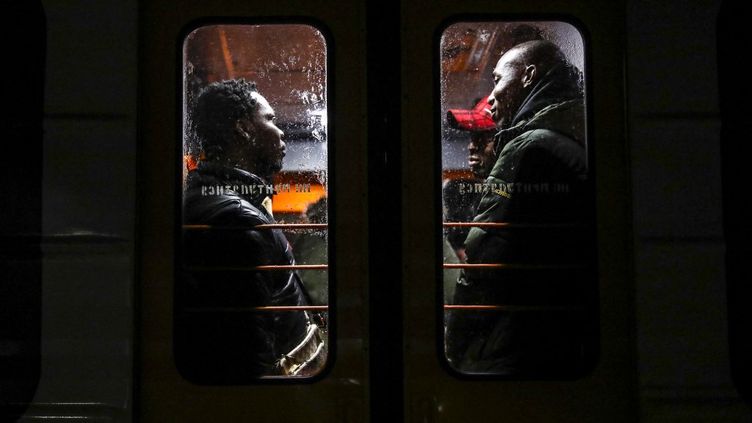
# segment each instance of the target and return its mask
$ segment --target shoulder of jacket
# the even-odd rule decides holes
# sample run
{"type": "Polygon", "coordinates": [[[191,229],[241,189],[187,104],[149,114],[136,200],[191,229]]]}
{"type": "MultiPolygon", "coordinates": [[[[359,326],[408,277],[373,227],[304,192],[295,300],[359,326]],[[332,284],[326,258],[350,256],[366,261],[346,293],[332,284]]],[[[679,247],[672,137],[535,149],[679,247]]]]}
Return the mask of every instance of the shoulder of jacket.
{"type": "Polygon", "coordinates": [[[502,150],[500,157],[505,154],[523,153],[527,150],[531,149],[552,150],[556,148],[556,144],[563,143],[576,143],[576,141],[570,137],[557,131],[546,128],[534,128],[524,132],[510,141],[502,150]]]}
{"type": "Polygon", "coordinates": [[[185,209],[191,220],[196,220],[206,223],[219,223],[254,226],[253,225],[272,223],[268,218],[260,209],[238,195],[234,194],[208,195],[203,195],[199,192],[194,192],[186,195],[185,209]]]}
{"type": "Polygon", "coordinates": [[[268,217],[257,207],[252,204],[248,201],[244,199],[237,197],[238,202],[237,205],[240,215],[244,220],[248,220],[252,222],[258,224],[265,224],[272,223],[268,217]]]}

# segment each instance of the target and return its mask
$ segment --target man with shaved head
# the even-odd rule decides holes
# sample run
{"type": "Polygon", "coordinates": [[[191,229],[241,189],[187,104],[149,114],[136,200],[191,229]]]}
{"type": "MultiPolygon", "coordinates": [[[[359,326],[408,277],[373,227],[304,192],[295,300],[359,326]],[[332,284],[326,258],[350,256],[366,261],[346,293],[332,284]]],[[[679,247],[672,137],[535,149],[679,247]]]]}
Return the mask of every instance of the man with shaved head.
{"type": "Polygon", "coordinates": [[[495,161],[484,184],[484,189],[474,221],[480,224],[471,229],[465,241],[467,263],[499,265],[467,268],[457,282],[453,304],[492,305],[481,311],[455,310],[448,316],[446,350],[452,367],[466,373],[491,373],[512,377],[557,378],[581,374],[583,363],[583,304],[590,253],[587,233],[581,223],[590,221],[592,211],[586,195],[587,167],[584,96],[581,72],[569,62],[559,47],[549,41],[537,40],[517,44],[502,55],[493,71],[494,87],[488,98],[489,109],[498,130],[494,140],[495,161]]]}

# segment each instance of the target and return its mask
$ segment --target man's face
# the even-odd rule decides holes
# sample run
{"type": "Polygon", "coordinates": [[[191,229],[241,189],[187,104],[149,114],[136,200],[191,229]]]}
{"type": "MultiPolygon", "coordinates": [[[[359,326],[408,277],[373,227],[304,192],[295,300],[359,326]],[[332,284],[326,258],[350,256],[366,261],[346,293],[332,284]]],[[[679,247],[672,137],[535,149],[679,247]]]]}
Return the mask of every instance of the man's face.
{"type": "Polygon", "coordinates": [[[248,135],[248,139],[242,142],[246,143],[247,160],[251,163],[251,170],[265,176],[270,176],[282,169],[282,164],[286,151],[286,145],[282,140],[283,132],[275,125],[276,117],[274,111],[265,98],[255,92],[253,95],[257,102],[257,106],[246,119],[241,120],[241,124],[245,129],[248,135]]]}
{"type": "Polygon", "coordinates": [[[499,60],[493,72],[494,87],[487,101],[491,107],[492,118],[499,128],[504,129],[510,126],[513,118],[523,99],[523,66],[519,63],[518,56],[518,51],[513,50],[503,55],[499,60]]]}
{"type": "Polygon", "coordinates": [[[472,133],[470,142],[467,147],[468,153],[468,164],[475,177],[479,179],[484,179],[489,175],[492,168],[495,163],[496,159],[494,152],[493,132],[484,132],[482,133],[472,133]]]}

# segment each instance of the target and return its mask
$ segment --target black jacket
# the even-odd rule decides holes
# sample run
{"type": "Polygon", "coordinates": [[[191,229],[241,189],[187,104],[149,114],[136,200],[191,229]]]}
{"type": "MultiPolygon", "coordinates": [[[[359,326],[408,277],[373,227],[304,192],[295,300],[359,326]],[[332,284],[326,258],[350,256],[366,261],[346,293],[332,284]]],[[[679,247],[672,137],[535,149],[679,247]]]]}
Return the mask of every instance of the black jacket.
{"type": "Polygon", "coordinates": [[[188,174],[183,205],[183,222],[187,225],[211,225],[212,229],[189,229],[183,231],[183,272],[177,287],[176,316],[179,351],[178,360],[184,360],[200,379],[217,379],[224,382],[245,381],[250,377],[273,373],[275,362],[299,343],[306,334],[308,315],[303,311],[267,312],[250,312],[242,309],[255,306],[308,305],[309,301],[297,272],[289,270],[280,271],[254,270],[257,265],[294,265],[295,261],[287,239],[279,229],[257,229],[256,225],[276,223],[262,204],[265,198],[272,196],[272,187],[261,178],[243,170],[202,162],[198,168],[188,174]]]}
{"type": "Polygon", "coordinates": [[[584,102],[578,74],[574,68],[560,67],[549,72],[534,88],[522,104],[510,127],[500,131],[496,136],[497,160],[487,179],[474,222],[544,225],[556,224],[552,227],[530,226],[503,229],[472,227],[465,241],[467,263],[500,263],[516,265],[528,265],[527,269],[484,270],[467,269],[459,279],[453,300],[454,304],[504,305],[518,308],[502,311],[452,311],[447,318],[447,355],[454,367],[465,372],[489,372],[506,375],[547,376],[576,371],[580,361],[582,311],[561,311],[565,307],[581,305],[587,270],[567,268],[574,264],[586,264],[589,258],[587,231],[580,225],[590,220],[591,209],[588,205],[584,102]],[[529,265],[544,265],[549,267],[530,269],[529,265]],[[532,311],[541,306],[554,309],[532,311]]]}

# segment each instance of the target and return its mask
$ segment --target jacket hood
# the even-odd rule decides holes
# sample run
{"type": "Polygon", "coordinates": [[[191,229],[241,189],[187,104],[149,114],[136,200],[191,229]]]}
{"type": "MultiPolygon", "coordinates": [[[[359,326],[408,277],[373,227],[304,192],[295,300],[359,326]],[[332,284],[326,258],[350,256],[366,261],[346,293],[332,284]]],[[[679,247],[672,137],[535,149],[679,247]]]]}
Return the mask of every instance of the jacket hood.
{"type": "Polygon", "coordinates": [[[586,130],[585,107],[583,99],[579,98],[566,101],[550,105],[542,109],[528,120],[519,121],[515,126],[499,131],[495,137],[495,153],[498,155],[506,144],[508,142],[526,132],[538,129],[545,129],[554,131],[572,139],[579,144],[584,147],[586,146],[586,130]]]}
{"type": "Polygon", "coordinates": [[[559,103],[569,100],[583,97],[582,78],[581,72],[574,66],[567,64],[556,66],[540,79],[520,105],[517,112],[513,118],[510,126],[514,126],[523,120],[529,120],[530,117],[536,114],[542,109],[552,104],[559,103]]]}
{"type": "Polygon", "coordinates": [[[573,139],[584,147],[586,139],[585,121],[585,108],[581,80],[581,73],[572,66],[560,66],[551,70],[532,90],[523,102],[513,120],[513,124],[508,128],[500,130],[495,137],[495,150],[497,155],[508,141],[528,131],[536,129],[546,129],[554,131],[573,139]]]}

